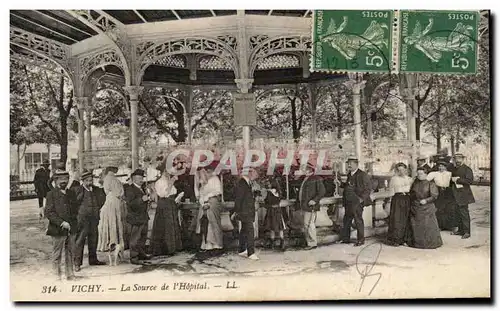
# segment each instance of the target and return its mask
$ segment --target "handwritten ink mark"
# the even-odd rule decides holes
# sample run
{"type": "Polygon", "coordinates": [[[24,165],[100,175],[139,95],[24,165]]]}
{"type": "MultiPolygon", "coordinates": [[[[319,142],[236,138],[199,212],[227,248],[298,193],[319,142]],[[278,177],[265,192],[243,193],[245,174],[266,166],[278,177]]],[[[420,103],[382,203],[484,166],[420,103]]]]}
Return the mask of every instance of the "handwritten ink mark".
{"type": "Polygon", "coordinates": [[[375,242],[364,247],[358,254],[356,258],[356,269],[361,277],[361,283],[359,289],[360,293],[362,289],[364,284],[365,279],[368,277],[378,276],[377,280],[371,289],[368,295],[370,295],[378,284],[382,276],[382,273],[371,273],[377,262],[379,257],[382,250],[382,244],[378,242],[375,242]],[[370,248],[378,248],[375,258],[370,258],[371,253],[367,259],[368,264],[364,268],[360,270],[360,258],[364,251],[370,248]],[[368,260],[371,259],[371,261],[368,260]]]}

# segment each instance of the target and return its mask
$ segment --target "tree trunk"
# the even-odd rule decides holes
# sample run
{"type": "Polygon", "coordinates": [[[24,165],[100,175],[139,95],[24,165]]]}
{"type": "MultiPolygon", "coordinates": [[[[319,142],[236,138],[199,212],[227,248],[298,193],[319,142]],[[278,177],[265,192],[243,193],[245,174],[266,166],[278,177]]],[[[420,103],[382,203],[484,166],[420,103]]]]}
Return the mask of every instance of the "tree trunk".
{"type": "Polygon", "coordinates": [[[67,155],[68,147],[68,137],[67,122],[67,118],[62,116],[61,117],[61,138],[60,145],[61,151],[60,155],[61,169],[66,170],[66,165],[67,159],[68,153],[67,155]]]}
{"type": "Polygon", "coordinates": [[[296,103],[297,97],[294,97],[291,101],[291,107],[292,125],[292,129],[293,139],[295,143],[298,143],[300,139],[300,132],[298,128],[297,111],[296,103]]]}
{"type": "Polygon", "coordinates": [[[19,144],[15,145],[17,146],[17,153],[16,170],[16,175],[19,175],[20,171],[20,163],[21,159],[20,152],[20,146],[19,144]]]}
{"type": "Polygon", "coordinates": [[[337,139],[341,140],[342,138],[342,121],[340,105],[341,104],[337,105],[336,106],[337,125],[337,139]]]}
{"type": "Polygon", "coordinates": [[[437,148],[436,153],[439,153],[440,149],[441,151],[442,145],[442,136],[441,129],[439,128],[436,134],[436,144],[437,142],[436,146],[437,148]]]}
{"type": "Polygon", "coordinates": [[[455,155],[455,137],[452,135],[450,139],[451,154],[453,158],[455,155]]]}
{"type": "Polygon", "coordinates": [[[420,136],[421,124],[422,123],[419,116],[415,119],[415,126],[416,140],[418,141],[420,140],[420,136]]]}
{"type": "Polygon", "coordinates": [[[459,152],[460,146],[460,133],[458,128],[456,132],[455,148],[455,152],[459,152]]]}

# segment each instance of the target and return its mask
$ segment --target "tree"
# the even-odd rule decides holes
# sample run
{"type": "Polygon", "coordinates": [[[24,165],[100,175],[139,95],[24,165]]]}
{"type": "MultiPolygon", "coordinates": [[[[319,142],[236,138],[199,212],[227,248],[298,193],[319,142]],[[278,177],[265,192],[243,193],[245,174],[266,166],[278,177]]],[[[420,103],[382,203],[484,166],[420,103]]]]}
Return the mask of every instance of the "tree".
{"type": "Polygon", "coordinates": [[[353,114],[352,103],[353,99],[352,92],[345,84],[340,83],[338,84],[333,84],[321,89],[321,98],[324,98],[318,105],[317,112],[320,117],[318,120],[320,130],[328,132],[336,131],[338,140],[342,139],[343,134],[352,132],[352,129],[348,125],[353,125],[353,114]]]}
{"type": "Polygon", "coordinates": [[[284,88],[279,88],[265,91],[261,90],[257,91],[257,111],[258,125],[268,130],[282,132],[286,133],[291,131],[292,137],[295,142],[300,142],[304,128],[311,122],[311,113],[307,106],[308,96],[307,85],[296,85],[294,89],[284,88]]]}
{"type": "Polygon", "coordinates": [[[23,105],[26,109],[23,111],[30,117],[34,117],[40,122],[36,132],[43,132],[43,128],[50,130],[54,136],[44,135],[39,138],[48,144],[52,142],[54,137],[56,142],[61,146],[61,162],[65,165],[67,158],[67,151],[69,134],[68,129],[68,120],[74,105],[72,88],[67,83],[68,79],[63,72],[59,73],[50,72],[30,65],[12,64],[16,62],[11,59],[11,80],[14,80],[14,87],[11,91],[13,95],[23,99],[23,105]]]}

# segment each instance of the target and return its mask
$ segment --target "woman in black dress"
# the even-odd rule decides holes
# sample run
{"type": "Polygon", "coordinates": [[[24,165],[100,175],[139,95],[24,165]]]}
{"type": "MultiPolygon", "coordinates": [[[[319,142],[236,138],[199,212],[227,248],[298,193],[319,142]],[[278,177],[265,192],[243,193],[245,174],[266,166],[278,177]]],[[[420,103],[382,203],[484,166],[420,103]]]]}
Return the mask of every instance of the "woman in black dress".
{"type": "Polygon", "coordinates": [[[436,216],[436,208],[434,203],[439,194],[436,184],[432,181],[427,180],[427,171],[423,168],[417,168],[417,177],[412,185],[410,192],[411,204],[410,218],[411,234],[407,243],[410,247],[425,249],[434,249],[439,247],[443,244],[436,216]]]}

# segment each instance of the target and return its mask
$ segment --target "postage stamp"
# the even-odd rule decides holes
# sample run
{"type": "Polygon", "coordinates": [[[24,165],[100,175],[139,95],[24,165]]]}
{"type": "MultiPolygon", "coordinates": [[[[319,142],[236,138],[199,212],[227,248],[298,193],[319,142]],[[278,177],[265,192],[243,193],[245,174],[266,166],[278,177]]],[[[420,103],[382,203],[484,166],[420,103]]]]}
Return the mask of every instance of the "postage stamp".
{"type": "Polygon", "coordinates": [[[365,72],[388,72],[391,65],[392,57],[393,10],[316,10],[313,15],[312,54],[312,71],[365,72]]]}
{"type": "Polygon", "coordinates": [[[472,11],[400,11],[399,72],[419,72],[475,74],[477,70],[478,49],[477,44],[479,20],[479,13],[472,11]]]}

